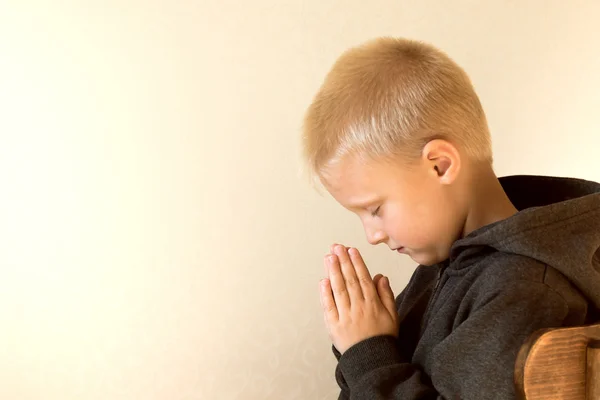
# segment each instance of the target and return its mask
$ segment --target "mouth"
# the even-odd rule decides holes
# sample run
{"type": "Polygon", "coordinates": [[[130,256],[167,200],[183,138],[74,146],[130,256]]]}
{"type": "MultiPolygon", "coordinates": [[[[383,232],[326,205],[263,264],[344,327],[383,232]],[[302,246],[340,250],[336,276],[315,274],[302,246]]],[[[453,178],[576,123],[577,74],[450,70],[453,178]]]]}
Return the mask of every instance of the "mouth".
{"type": "Polygon", "coordinates": [[[404,249],[404,247],[399,247],[395,249],[393,249],[393,251],[397,251],[399,253],[403,253],[404,249]]]}

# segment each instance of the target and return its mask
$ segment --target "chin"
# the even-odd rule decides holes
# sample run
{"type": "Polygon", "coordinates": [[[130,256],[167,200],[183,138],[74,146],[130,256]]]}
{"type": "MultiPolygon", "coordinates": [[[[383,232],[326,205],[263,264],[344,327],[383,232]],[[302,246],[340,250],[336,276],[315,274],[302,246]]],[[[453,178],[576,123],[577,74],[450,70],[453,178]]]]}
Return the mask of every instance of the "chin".
{"type": "Polygon", "coordinates": [[[441,261],[438,261],[436,257],[430,255],[424,254],[420,254],[416,253],[418,254],[410,254],[410,258],[417,263],[424,266],[432,266],[440,262],[441,261]]]}

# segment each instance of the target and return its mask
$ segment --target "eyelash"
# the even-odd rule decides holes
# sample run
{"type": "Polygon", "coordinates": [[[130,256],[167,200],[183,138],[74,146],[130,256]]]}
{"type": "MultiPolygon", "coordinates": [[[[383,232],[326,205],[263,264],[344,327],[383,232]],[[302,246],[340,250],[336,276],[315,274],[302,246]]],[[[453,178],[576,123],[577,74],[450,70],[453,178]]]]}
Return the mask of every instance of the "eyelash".
{"type": "Polygon", "coordinates": [[[379,211],[381,206],[378,206],[371,214],[371,216],[376,217],[378,212],[379,211]]]}

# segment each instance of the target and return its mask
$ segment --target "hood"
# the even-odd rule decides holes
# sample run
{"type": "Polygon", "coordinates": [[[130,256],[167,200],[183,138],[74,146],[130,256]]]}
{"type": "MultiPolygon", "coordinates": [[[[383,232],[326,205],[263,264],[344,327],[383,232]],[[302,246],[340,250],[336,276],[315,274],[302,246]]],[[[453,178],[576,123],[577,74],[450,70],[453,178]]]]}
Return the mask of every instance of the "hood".
{"type": "Polygon", "coordinates": [[[588,299],[596,308],[600,310],[600,184],[582,179],[521,175],[498,178],[511,203],[520,211],[508,218],[478,229],[467,236],[455,242],[451,250],[450,262],[460,268],[470,265],[469,259],[481,253],[482,248],[526,256],[537,260],[558,270],[570,280],[588,299]]]}

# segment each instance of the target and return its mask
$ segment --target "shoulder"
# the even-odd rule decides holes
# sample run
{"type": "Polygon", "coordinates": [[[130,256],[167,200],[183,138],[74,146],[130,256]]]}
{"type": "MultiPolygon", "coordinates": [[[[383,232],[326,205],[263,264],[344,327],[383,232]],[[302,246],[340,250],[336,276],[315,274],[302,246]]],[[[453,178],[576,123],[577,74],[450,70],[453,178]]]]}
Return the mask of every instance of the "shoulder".
{"type": "Polygon", "coordinates": [[[475,282],[487,286],[516,281],[526,281],[540,283],[544,282],[547,271],[547,265],[530,257],[502,252],[496,252],[481,260],[476,269],[476,273],[475,282]]]}
{"type": "Polygon", "coordinates": [[[474,279],[470,288],[471,294],[479,302],[487,302],[492,298],[500,296],[511,297],[516,301],[527,302],[542,298],[551,299],[556,303],[561,303],[575,314],[579,315],[587,313],[587,300],[576,286],[572,284],[566,276],[551,266],[529,257],[499,252],[493,254],[483,261],[480,272],[474,279]]]}
{"type": "Polygon", "coordinates": [[[550,289],[559,291],[570,290],[578,291],[569,281],[567,277],[551,266],[540,261],[526,256],[501,252],[497,252],[484,259],[481,263],[475,281],[490,288],[499,284],[504,285],[513,282],[528,282],[534,285],[538,284],[547,286],[550,289]]]}

